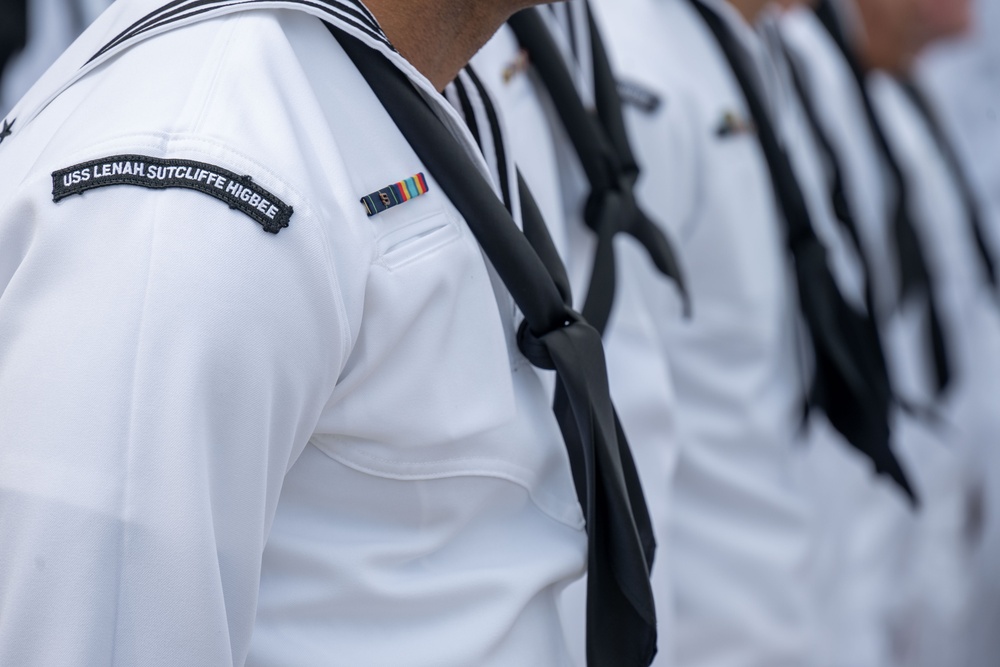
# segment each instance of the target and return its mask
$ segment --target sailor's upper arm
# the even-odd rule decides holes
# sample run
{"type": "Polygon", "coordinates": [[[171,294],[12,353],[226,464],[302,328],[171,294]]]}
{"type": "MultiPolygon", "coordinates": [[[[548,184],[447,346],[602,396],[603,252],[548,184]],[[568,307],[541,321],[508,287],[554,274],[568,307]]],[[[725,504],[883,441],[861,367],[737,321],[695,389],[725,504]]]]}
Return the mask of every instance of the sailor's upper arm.
{"type": "Polygon", "coordinates": [[[144,166],[141,176],[119,173],[122,183],[82,189],[53,202],[52,180],[28,179],[0,217],[0,339],[0,535],[0,587],[8,613],[0,627],[0,664],[64,664],[75,650],[77,662],[144,662],[169,645],[174,664],[230,664],[250,639],[262,550],[285,472],[307,442],[345,362],[363,300],[364,247],[353,266],[338,266],[334,256],[350,256],[348,249],[334,249],[324,212],[276,181],[251,175],[225,197],[210,191],[233,170],[166,163],[177,167],[169,178],[144,166]],[[281,209],[288,227],[264,229],[281,209]]]}

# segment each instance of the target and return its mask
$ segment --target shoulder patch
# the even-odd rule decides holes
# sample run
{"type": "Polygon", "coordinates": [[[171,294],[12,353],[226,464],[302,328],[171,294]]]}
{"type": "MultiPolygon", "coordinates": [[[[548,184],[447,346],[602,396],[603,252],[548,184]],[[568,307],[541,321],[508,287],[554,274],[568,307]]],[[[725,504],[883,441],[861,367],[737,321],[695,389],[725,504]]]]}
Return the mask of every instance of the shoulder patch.
{"type": "Polygon", "coordinates": [[[139,155],[116,155],[78,164],[53,172],[53,201],[58,202],[72,195],[81,195],[88,190],[115,185],[131,185],[154,189],[181,188],[195,190],[213,197],[225,203],[232,209],[242,212],[257,222],[269,233],[276,234],[288,226],[294,209],[253,181],[252,177],[238,174],[214,165],[190,160],[157,158],[139,155]]]}
{"type": "Polygon", "coordinates": [[[630,80],[618,79],[617,86],[618,93],[624,104],[632,106],[647,114],[652,114],[658,111],[663,105],[663,99],[659,94],[647,87],[637,82],[630,80]]]}

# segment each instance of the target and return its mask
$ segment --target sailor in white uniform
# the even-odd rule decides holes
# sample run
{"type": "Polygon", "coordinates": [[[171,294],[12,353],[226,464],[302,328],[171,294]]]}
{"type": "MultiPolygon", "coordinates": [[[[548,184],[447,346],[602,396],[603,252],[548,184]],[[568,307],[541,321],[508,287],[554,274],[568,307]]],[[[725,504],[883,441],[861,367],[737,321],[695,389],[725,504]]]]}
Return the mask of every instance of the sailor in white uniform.
{"type": "MultiPolygon", "coordinates": [[[[655,639],[646,565],[651,551],[637,487],[620,479],[627,450],[615,436],[597,334],[562,305],[557,271],[515,279],[499,243],[530,248],[512,221],[521,217],[460,117],[438,92],[483,40],[521,3],[480,2],[481,15],[433,13],[447,4],[371,0],[374,15],[358,0],[178,3],[119,2],[82,36],[2,122],[0,133],[0,507],[0,665],[570,665],[556,609],[557,594],[591,562],[591,578],[620,584],[639,623],[616,613],[600,643],[600,664],[647,665],[655,639]],[[588,477],[582,513],[564,444],[575,424],[584,455],[596,456],[600,489],[588,477]],[[571,396],[570,422],[554,419],[549,397],[525,356],[556,367],[571,396]],[[596,529],[625,568],[605,572],[596,529]],[[443,154],[469,166],[456,175],[429,165],[443,154]],[[451,42],[424,43],[422,30],[453,30],[451,42]],[[445,132],[427,152],[423,132],[445,132]],[[551,330],[539,326],[539,314],[551,314],[551,330]],[[409,95],[402,114],[393,94],[409,95]]],[[[521,253],[524,268],[540,266],[541,250],[521,253]]]]}
{"type": "MultiPolygon", "coordinates": [[[[959,159],[966,180],[977,194],[986,234],[993,248],[1000,248],[997,239],[1000,232],[1000,163],[997,159],[1000,140],[1000,3],[986,1],[968,3],[958,2],[946,7],[952,11],[971,11],[963,5],[972,4],[972,25],[966,27],[965,32],[929,49],[917,63],[916,79],[923,87],[940,118],[944,133],[959,159]]],[[[970,615],[969,664],[975,667],[987,667],[995,663],[1000,651],[1000,639],[995,631],[1000,623],[1000,516],[1000,482],[988,481],[984,484],[982,513],[984,518],[980,546],[974,557],[972,570],[975,581],[970,615]]],[[[994,431],[983,438],[979,461],[989,480],[1000,480],[1000,452],[994,431]]],[[[988,401],[993,397],[985,393],[981,398],[988,401]]]]}
{"type": "MultiPolygon", "coordinates": [[[[842,618],[857,618],[859,611],[884,633],[895,654],[882,659],[900,664],[959,664],[965,642],[959,638],[970,619],[966,609],[969,581],[970,529],[974,529],[979,484],[970,480],[970,463],[984,460],[976,443],[997,429],[981,400],[995,393],[996,315],[986,283],[987,271],[970,222],[970,209],[926,118],[888,75],[873,75],[869,89],[892,152],[902,169],[908,207],[926,248],[954,364],[953,380],[939,408],[941,419],[937,424],[901,415],[899,439],[917,479],[924,505],[916,515],[892,510],[887,496],[875,495],[855,512],[856,528],[843,534],[848,553],[869,554],[844,567],[845,604],[840,611],[842,618]],[[868,614],[860,603],[869,600],[868,614]]],[[[848,195],[864,227],[864,239],[873,257],[890,257],[892,199],[898,197],[882,170],[883,156],[866,122],[860,91],[840,52],[814,18],[804,13],[785,20],[785,32],[799,59],[810,69],[813,99],[822,101],[822,126],[832,139],[849,183],[848,195]]],[[[898,284],[893,263],[879,262],[876,286],[881,295],[893,357],[893,372],[905,396],[932,403],[919,312],[891,307],[898,284]]],[[[902,74],[923,42],[898,28],[914,24],[914,36],[933,34],[911,14],[883,23],[870,18],[865,27],[868,38],[896,60],[883,62],[902,74]]],[[[862,11],[847,18],[875,17],[881,8],[858,5],[862,11]]],[[[837,646],[853,637],[845,633],[837,646]]]]}
{"type": "MultiPolygon", "coordinates": [[[[663,204],[673,214],[691,279],[696,316],[689,330],[675,324],[669,357],[677,384],[681,455],[675,482],[673,548],[677,659],[678,665],[820,665],[823,654],[818,614],[823,603],[812,588],[822,536],[810,489],[802,488],[803,444],[844,449],[846,438],[908,489],[889,447],[888,413],[890,388],[871,319],[864,314],[864,278],[823,193],[821,165],[779,57],[750,28],[768,3],[679,2],[647,0],[628,3],[629,12],[618,12],[618,3],[599,4],[624,76],[666,91],[668,120],[638,113],[632,115],[634,134],[649,151],[643,151],[646,201],[660,201],[663,188],[681,182],[681,199],[663,204]],[[823,389],[830,376],[830,361],[818,361],[839,335],[857,342],[870,390],[848,413],[873,415],[862,428],[834,412],[829,425],[817,412],[805,430],[800,403],[807,386],[823,389]],[[841,330],[839,320],[819,325],[812,304],[821,300],[839,311],[858,336],[841,330]],[[826,370],[809,380],[809,361],[826,370]],[[635,25],[650,30],[650,39],[636,38],[635,25]],[[814,355],[801,355],[806,339],[814,355]],[[672,152],[655,152],[660,145],[670,145],[672,152]]],[[[826,395],[847,396],[844,386],[826,395]]]]}
{"type": "MultiPolygon", "coordinates": [[[[906,664],[927,667],[948,662],[958,657],[977,667],[995,664],[998,560],[997,534],[1000,529],[996,486],[1000,481],[1000,459],[995,451],[1000,424],[994,401],[1000,389],[1000,310],[997,288],[996,222],[995,211],[986,206],[936,109],[918,84],[881,75],[872,81],[873,94],[910,178],[916,184],[914,195],[923,224],[936,252],[931,257],[941,278],[942,299],[955,343],[958,378],[946,404],[948,419],[954,426],[949,442],[962,467],[951,481],[939,520],[924,530],[919,545],[926,554],[913,577],[919,602],[930,597],[925,617],[918,618],[906,664]],[[951,544],[951,552],[941,548],[941,543],[951,544]]],[[[953,35],[965,26],[950,20],[963,3],[926,0],[930,8],[924,26],[925,44],[953,35]]],[[[928,475],[933,482],[942,478],[928,475]]]]}
{"type": "MultiPolygon", "coordinates": [[[[845,569],[844,564],[866,557],[882,558],[883,554],[870,554],[871,536],[865,533],[866,525],[859,529],[858,511],[868,506],[874,494],[896,511],[906,513],[911,511],[904,496],[872,471],[870,460],[845,444],[844,438],[823,419],[813,419],[810,424],[809,441],[803,452],[803,484],[810,494],[816,513],[813,520],[817,559],[814,566],[817,625],[812,664],[818,667],[865,666],[882,667],[889,652],[885,631],[877,622],[881,601],[872,598],[881,591],[872,585],[869,573],[845,569]],[[852,543],[844,535],[857,536],[852,543]]],[[[797,173],[812,206],[813,218],[830,256],[831,268],[844,296],[859,310],[876,314],[871,268],[856,243],[857,227],[850,214],[839,209],[840,202],[831,185],[842,185],[843,175],[831,169],[824,137],[815,132],[812,117],[820,105],[802,97],[804,81],[786,46],[779,27],[786,13],[807,12],[806,3],[793,2],[774,6],[758,21],[758,29],[766,46],[774,92],[772,96],[790,155],[796,160],[797,173]]],[[[887,367],[883,367],[887,384],[892,389],[887,367]]]]}
{"type": "Polygon", "coordinates": [[[917,64],[917,75],[937,102],[943,120],[949,127],[959,150],[965,158],[970,175],[992,207],[1000,209],[1000,161],[996,147],[1000,145],[1000,4],[989,0],[975,0],[971,3],[961,2],[950,3],[949,11],[972,13],[972,23],[964,34],[928,49],[917,64]],[[972,4],[971,9],[962,5],[972,4]]]}
{"type": "MultiPolygon", "coordinates": [[[[814,496],[823,518],[821,525],[826,557],[817,573],[817,586],[823,597],[820,665],[845,665],[880,667],[891,664],[892,647],[888,624],[891,589],[905,539],[901,531],[912,511],[892,489],[872,476],[864,460],[837,448],[815,447],[810,454],[808,471],[814,496]]],[[[870,258],[884,258],[893,256],[883,235],[891,198],[884,183],[883,168],[871,147],[872,141],[858,94],[850,85],[851,73],[825,28],[810,9],[794,8],[782,15],[782,40],[801,85],[801,92],[811,104],[812,122],[820,126],[817,133],[835,153],[826,163],[830,195],[844,197],[846,213],[853,221],[863,247],[870,258]]],[[[874,310],[881,316],[889,310],[893,283],[886,260],[868,262],[874,310]]],[[[891,336],[883,339],[891,351],[897,343],[891,336]]],[[[897,442],[901,424],[897,421],[897,442]]]]}
{"type": "MultiPolygon", "coordinates": [[[[615,239],[613,309],[604,336],[612,394],[634,453],[653,521],[658,548],[652,574],[657,607],[659,645],[655,666],[672,665],[671,629],[670,542],[671,481],[677,455],[675,429],[676,407],[662,323],[671,316],[683,320],[684,303],[677,284],[655,266],[646,248],[630,235],[618,234],[615,239]]],[[[566,101],[553,95],[534,67],[535,54],[523,47],[513,29],[506,25],[472,61],[472,68],[497,101],[500,114],[514,131],[510,143],[517,165],[535,195],[568,270],[576,306],[584,310],[589,295],[597,240],[584,219],[592,189],[556,106],[566,101]]],[[[541,17],[588,113],[596,115],[594,59],[588,7],[583,0],[531,10],[541,17]]],[[[583,604],[586,589],[582,581],[566,591],[563,604],[567,635],[579,665],[583,663],[583,604]]],[[[462,75],[467,95],[476,100],[476,84],[462,75]]],[[[650,212],[657,217],[670,208],[666,197],[650,212]]]]}
{"type": "MultiPolygon", "coordinates": [[[[816,546],[814,516],[797,474],[803,444],[802,397],[808,383],[800,352],[797,295],[786,248],[781,213],[747,104],[718,45],[691,3],[678,0],[633,0],[596,3],[623,77],[643,88],[658,92],[665,104],[655,111],[636,109],[630,116],[645,175],[641,185],[644,203],[663,214],[679,239],[690,277],[695,316],[689,324],[661,315],[661,325],[669,338],[668,354],[677,389],[680,457],[674,484],[670,559],[675,591],[675,664],[686,666],[745,665],[810,665],[816,642],[816,600],[810,588],[816,546]]],[[[763,47],[747,21],[729,3],[711,2],[704,6],[719,16],[750,54],[757,77],[763,47]]],[[[766,3],[745,7],[753,17],[766,3]]],[[[757,81],[769,96],[776,91],[757,81]]],[[[792,156],[798,167],[803,154],[792,156]]]]}

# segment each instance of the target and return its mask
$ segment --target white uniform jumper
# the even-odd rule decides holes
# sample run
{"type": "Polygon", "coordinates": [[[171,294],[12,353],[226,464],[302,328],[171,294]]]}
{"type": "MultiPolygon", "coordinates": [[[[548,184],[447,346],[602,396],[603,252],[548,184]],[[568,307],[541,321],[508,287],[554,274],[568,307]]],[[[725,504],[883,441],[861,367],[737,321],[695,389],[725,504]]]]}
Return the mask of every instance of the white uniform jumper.
{"type": "MultiPolygon", "coordinates": [[[[817,667],[884,667],[888,650],[879,602],[872,597],[871,577],[844,567],[856,559],[857,542],[867,539],[859,514],[875,496],[892,496],[889,505],[906,511],[905,499],[892,483],[876,477],[870,460],[851,447],[821,414],[810,421],[809,443],[803,453],[803,484],[815,502],[814,532],[817,538],[814,597],[818,615],[815,649],[811,658],[817,667]]],[[[833,177],[797,90],[784,41],[779,28],[784,12],[774,11],[766,14],[758,25],[771,57],[775,81],[773,98],[778,109],[779,126],[811,210],[812,219],[828,253],[831,269],[842,294],[858,311],[866,311],[864,265],[846,227],[833,213],[830,189],[833,177]]],[[[820,104],[826,110],[836,104],[820,104]]],[[[861,549],[867,548],[871,542],[862,542],[861,549]]]]}
{"type": "MultiPolygon", "coordinates": [[[[934,101],[963,163],[966,175],[977,191],[986,233],[997,250],[1000,246],[1000,158],[1000,58],[1000,3],[987,0],[974,1],[976,12],[976,28],[970,37],[934,49],[919,63],[918,74],[934,101]]],[[[995,630],[1000,624],[1000,446],[995,432],[982,437],[979,461],[986,476],[982,543],[975,556],[973,575],[976,579],[969,622],[971,631],[968,639],[970,667],[992,667],[1000,653],[1000,637],[995,630]]],[[[993,397],[987,393],[982,398],[990,401],[993,397]]]]}
{"type": "Polygon", "coordinates": [[[930,49],[918,64],[918,73],[936,97],[946,121],[950,125],[961,151],[967,158],[969,172],[992,207],[1000,211],[1000,160],[996,149],[1000,144],[1000,4],[990,0],[972,0],[975,12],[975,27],[971,34],[930,49]]]}
{"type": "Polygon", "coordinates": [[[514,343],[514,303],[493,277],[471,232],[428,173],[429,192],[369,219],[360,198],[423,171],[421,163],[319,17],[334,23],[386,54],[414,81],[487,172],[486,164],[458,117],[423,77],[389,48],[360,2],[267,2],[226,4],[150,27],[83,66],[102,46],[157,6],[150,2],[120,2],[102,17],[8,116],[14,132],[0,143],[0,499],[0,664],[26,666],[94,665],[538,665],[569,664],[556,611],[557,592],[584,569],[586,538],[563,443],[544,388],[514,343]],[[257,224],[269,205],[219,201],[217,194],[185,188],[103,187],[53,203],[53,171],[121,154],[136,172],[155,159],[203,162],[184,177],[225,190],[220,170],[293,209],[287,227],[272,235],[257,224]]]}
{"type": "MultiPolygon", "coordinates": [[[[673,485],[670,565],[675,596],[674,660],[685,667],[800,667],[807,664],[813,638],[810,575],[813,560],[810,512],[806,494],[797,486],[795,446],[799,442],[804,386],[796,328],[796,299],[779,212],[762,150],[749,125],[745,100],[713,36],[686,0],[606,0],[594,4],[622,78],[661,94],[664,104],[656,114],[636,109],[629,119],[644,176],[639,185],[642,202],[672,229],[687,268],[695,317],[685,322],[666,306],[653,310],[665,339],[677,396],[679,459],[673,485]]],[[[751,45],[756,38],[727,5],[719,9],[751,45]]]]}
{"type": "MultiPolygon", "coordinates": [[[[670,546],[669,525],[672,475],[676,464],[675,401],[664,333],[659,324],[660,318],[679,317],[681,307],[673,284],[655,269],[646,250],[632,238],[622,234],[616,238],[617,278],[614,309],[604,337],[612,395],[637,464],[653,522],[658,548],[652,574],[659,630],[656,666],[673,665],[671,642],[672,592],[670,586],[670,546]]],[[[590,188],[575,151],[545,89],[528,67],[513,32],[506,25],[471,62],[498,104],[509,126],[518,130],[511,134],[510,148],[543,213],[569,273],[576,307],[583,308],[594,260],[594,235],[584,223],[584,209],[590,188]]],[[[584,4],[575,0],[568,5],[542,8],[558,44],[564,46],[571,71],[579,74],[580,95],[588,104],[593,95],[586,83],[594,81],[586,60],[590,47],[584,4]],[[574,20],[576,50],[570,49],[564,20],[574,20]]],[[[566,591],[563,606],[567,635],[578,664],[584,664],[584,602],[586,590],[582,580],[566,591]]],[[[663,207],[659,204],[648,209],[655,219],[663,207]]]]}
{"type": "MultiPolygon", "coordinates": [[[[910,205],[934,275],[939,282],[937,294],[953,354],[954,384],[939,409],[943,419],[937,426],[900,413],[896,426],[896,440],[913,473],[923,505],[915,515],[881,489],[854,485],[855,507],[844,534],[845,556],[838,598],[841,640],[830,645],[843,661],[857,655],[849,650],[853,627],[865,618],[884,635],[867,635],[884,646],[861,664],[948,664],[959,659],[954,637],[962,624],[968,583],[967,504],[969,489],[968,455],[978,429],[989,429],[990,409],[974,408],[977,392],[995,395],[988,379],[997,354],[981,337],[995,328],[992,305],[984,303],[984,283],[963,204],[923,120],[894,84],[883,78],[877,87],[885,130],[909,182],[910,205]]],[[[843,164],[847,193],[873,266],[876,295],[883,313],[890,368],[902,397],[925,404],[933,402],[921,314],[915,308],[893,309],[898,282],[896,272],[889,220],[895,194],[890,187],[853,78],[839,50],[810,12],[796,12],[785,19],[784,32],[798,59],[811,74],[813,98],[820,101],[821,119],[843,164]]]]}
{"type": "MultiPolygon", "coordinates": [[[[936,506],[928,504],[927,513],[914,540],[914,553],[909,580],[911,590],[904,590],[900,608],[919,612],[915,619],[901,613],[901,619],[910,621],[911,636],[906,637],[910,655],[905,656],[905,664],[930,667],[948,662],[967,649],[968,623],[973,620],[968,605],[972,585],[970,556],[983,528],[970,505],[986,483],[992,487],[998,479],[989,471],[988,462],[995,459],[996,438],[1000,428],[995,399],[1000,391],[1000,305],[987,283],[973,237],[961,191],[923,116],[897,82],[885,75],[873,77],[871,90],[888,136],[913,187],[911,195],[917,222],[933,250],[928,256],[938,280],[945,321],[955,352],[956,379],[943,408],[948,426],[946,450],[926,459],[923,482],[936,506]]],[[[988,516],[995,529],[997,518],[988,516]]]]}

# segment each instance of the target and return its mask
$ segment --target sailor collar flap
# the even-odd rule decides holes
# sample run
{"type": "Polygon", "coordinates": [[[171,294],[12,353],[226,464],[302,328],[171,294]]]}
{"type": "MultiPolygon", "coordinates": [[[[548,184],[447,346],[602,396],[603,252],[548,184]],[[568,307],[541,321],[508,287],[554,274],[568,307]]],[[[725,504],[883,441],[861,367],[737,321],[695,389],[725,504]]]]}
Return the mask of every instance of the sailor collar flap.
{"type": "Polygon", "coordinates": [[[145,40],[183,26],[239,12],[272,9],[299,11],[312,15],[350,34],[382,54],[408,77],[462,142],[485,174],[488,169],[466,127],[425,76],[395,50],[374,17],[361,0],[173,0],[165,4],[160,0],[131,0],[116,3],[81,36],[3,120],[22,129],[63,92],[88,73],[133,46],[145,40]]]}

